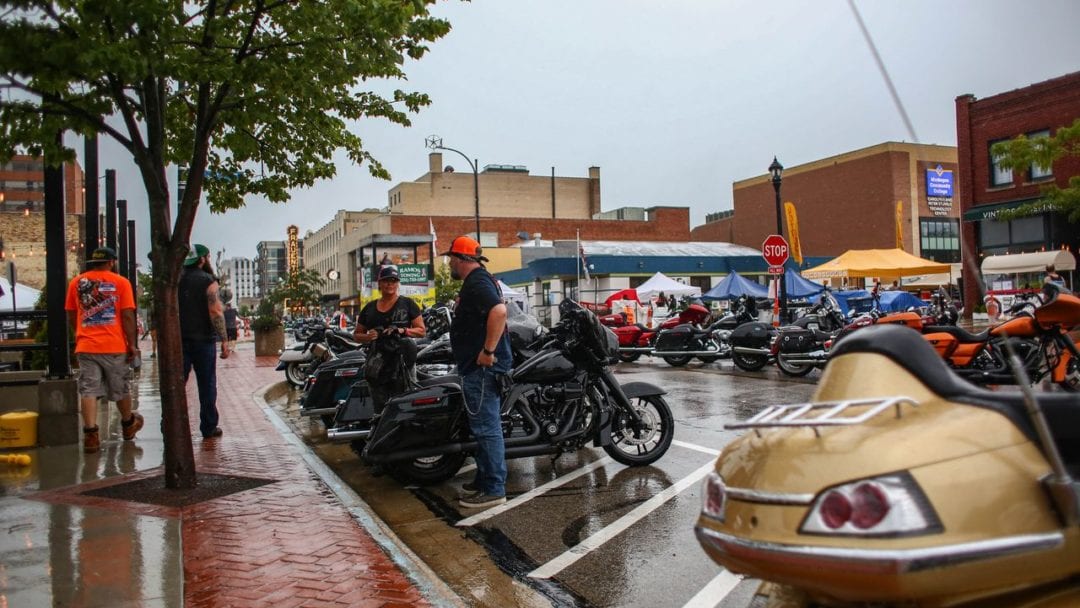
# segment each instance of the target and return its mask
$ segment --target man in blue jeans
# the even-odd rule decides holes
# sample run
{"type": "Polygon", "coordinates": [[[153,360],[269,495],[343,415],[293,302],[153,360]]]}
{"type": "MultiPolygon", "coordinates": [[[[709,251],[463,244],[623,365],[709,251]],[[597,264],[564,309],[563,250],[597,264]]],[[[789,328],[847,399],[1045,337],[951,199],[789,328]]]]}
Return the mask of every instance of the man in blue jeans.
{"type": "Polygon", "coordinates": [[[227,359],[229,352],[223,306],[218,293],[219,286],[209,261],[210,253],[208,248],[200,244],[195,244],[184,262],[184,267],[179,284],[179,315],[183,354],[184,379],[186,383],[191,371],[195,371],[200,404],[200,432],[205,440],[222,436],[216,404],[216,375],[215,336],[221,340],[221,359],[227,359]]]}
{"type": "Polygon", "coordinates": [[[452,278],[463,281],[450,331],[451,344],[461,381],[471,431],[478,445],[475,457],[477,467],[474,481],[463,486],[468,493],[458,503],[465,508],[483,508],[505,503],[506,459],[500,416],[501,398],[496,377],[509,371],[512,359],[510,343],[506,330],[507,311],[494,277],[482,265],[487,261],[478,242],[465,235],[453,240],[450,249],[441,255],[448,256],[452,278]]]}

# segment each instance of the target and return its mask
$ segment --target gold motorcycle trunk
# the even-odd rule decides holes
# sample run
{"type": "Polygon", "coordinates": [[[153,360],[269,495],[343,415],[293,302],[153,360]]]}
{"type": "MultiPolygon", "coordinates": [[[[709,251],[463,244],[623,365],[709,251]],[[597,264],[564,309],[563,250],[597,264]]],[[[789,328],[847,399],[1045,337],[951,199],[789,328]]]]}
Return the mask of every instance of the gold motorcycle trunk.
{"type": "MultiPolygon", "coordinates": [[[[906,369],[882,354],[860,353],[838,357],[829,364],[813,400],[820,402],[905,396],[911,400],[852,426],[751,429],[721,452],[715,471],[723,479],[725,498],[722,519],[701,514],[696,529],[700,543],[712,559],[732,571],[773,582],[773,605],[825,605],[870,602],[905,605],[954,605],[997,598],[1080,574],[1080,531],[1063,524],[1040,482],[1052,469],[1036,444],[1002,414],[987,408],[949,402],[935,395],[906,369]],[[933,530],[880,536],[857,536],[799,532],[815,498],[833,486],[892,473],[908,474],[914,480],[939,523],[933,530]]],[[[1080,600],[1075,581],[1058,595],[1065,606],[1080,600]]]]}

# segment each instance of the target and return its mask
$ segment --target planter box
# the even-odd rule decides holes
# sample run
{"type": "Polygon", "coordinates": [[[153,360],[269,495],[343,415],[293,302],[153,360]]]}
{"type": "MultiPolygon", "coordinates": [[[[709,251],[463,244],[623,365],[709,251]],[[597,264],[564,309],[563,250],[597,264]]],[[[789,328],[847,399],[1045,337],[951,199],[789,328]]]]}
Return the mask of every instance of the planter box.
{"type": "Polygon", "coordinates": [[[255,352],[256,356],[278,356],[284,348],[284,328],[280,327],[272,330],[260,330],[256,329],[254,332],[255,352]]]}

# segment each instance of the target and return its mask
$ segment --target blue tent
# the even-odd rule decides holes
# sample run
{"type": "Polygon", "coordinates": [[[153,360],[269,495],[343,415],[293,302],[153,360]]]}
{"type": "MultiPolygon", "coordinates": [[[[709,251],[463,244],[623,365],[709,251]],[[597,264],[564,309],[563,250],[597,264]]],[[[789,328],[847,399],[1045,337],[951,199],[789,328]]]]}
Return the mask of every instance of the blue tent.
{"type": "MultiPolygon", "coordinates": [[[[884,313],[901,312],[913,307],[917,309],[927,305],[924,301],[911,293],[903,291],[880,291],[879,295],[878,310],[884,313]]],[[[868,312],[873,306],[871,291],[864,290],[834,291],[833,293],[846,316],[848,309],[853,309],[857,312],[868,312]]]]}
{"type": "Polygon", "coordinates": [[[737,298],[743,295],[748,295],[757,298],[766,298],[768,293],[767,288],[743,277],[733,270],[719,283],[703,295],[702,299],[707,301],[731,299],[737,298]]]}
{"type": "Polygon", "coordinates": [[[784,274],[787,299],[800,298],[807,298],[818,294],[824,290],[824,286],[804,278],[800,274],[789,267],[784,274]]]}

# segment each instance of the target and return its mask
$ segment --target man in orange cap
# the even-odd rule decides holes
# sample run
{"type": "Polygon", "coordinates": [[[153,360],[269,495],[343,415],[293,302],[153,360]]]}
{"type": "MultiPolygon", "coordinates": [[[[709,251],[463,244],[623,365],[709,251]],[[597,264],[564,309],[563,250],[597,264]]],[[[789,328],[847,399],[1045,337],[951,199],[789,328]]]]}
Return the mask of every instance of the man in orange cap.
{"type": "Polygon", "coordinates": [[[501,397],[496,376],[509,372],[512,358],[510,344],[506,329],[507,312],[495,279],[482,264],[487,261],[478,242],[466,235],[453,240],[448,251],[441,255],[448,256],[452,278],[463,281],[450,331],[451,346],[457,363],[470,426],[478,447],[475,457],[477,467],[474,481],[463,485],[468,493],[458,503],[465,508],[483,508],[505,503],[506,460],[500,415],[501,397]]]}

